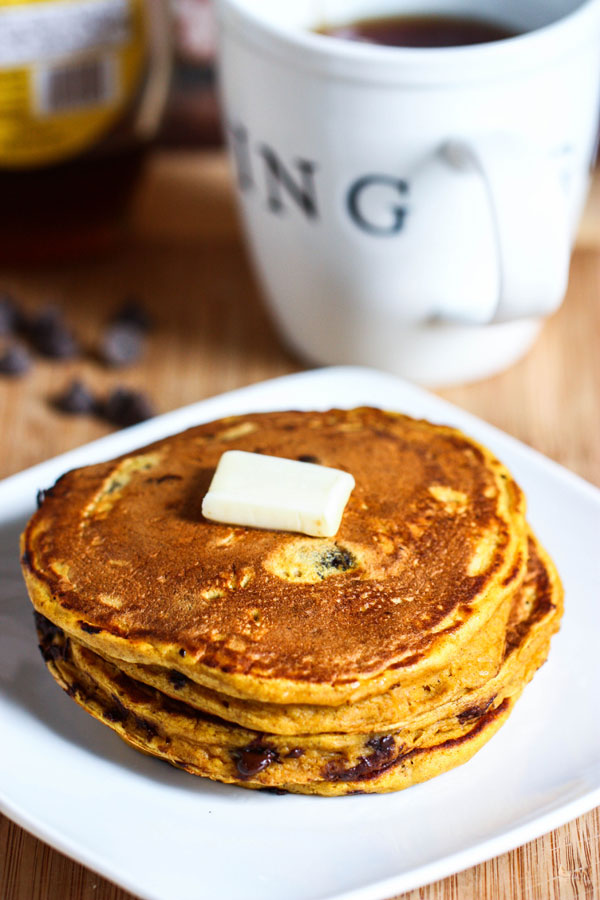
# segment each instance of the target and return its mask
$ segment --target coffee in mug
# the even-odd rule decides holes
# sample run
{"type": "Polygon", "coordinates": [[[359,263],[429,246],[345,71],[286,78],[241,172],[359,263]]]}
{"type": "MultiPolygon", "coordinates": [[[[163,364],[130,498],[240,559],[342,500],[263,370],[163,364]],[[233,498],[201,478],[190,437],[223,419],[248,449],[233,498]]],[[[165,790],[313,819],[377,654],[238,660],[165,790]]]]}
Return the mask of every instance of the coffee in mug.
{"type": "Polygon", "coordinates": [[[347,40],[371,43],[391,47],[434,48],[466,46],[491,42],[516,36],[518,32],[494,21],[473,17],[454,15],[401,15],[359,20],[345,24],[331,25],[323,25],[317,29],[317,33],[347,40]]]}

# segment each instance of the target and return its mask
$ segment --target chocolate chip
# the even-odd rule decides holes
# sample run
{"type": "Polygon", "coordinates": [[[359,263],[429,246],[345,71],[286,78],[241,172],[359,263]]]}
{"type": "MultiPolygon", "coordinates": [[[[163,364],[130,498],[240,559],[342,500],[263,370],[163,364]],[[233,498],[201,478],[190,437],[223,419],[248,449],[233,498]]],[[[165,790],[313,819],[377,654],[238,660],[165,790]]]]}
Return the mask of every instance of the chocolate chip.
{"type": "Polygon", "coordinates": [[[305,752],[303,748],[297,747],[292,749],[286,754],[286,758],[296,759],[302,756],[305,752]]]}
{"type": "Polygon", "coordinates": [[[115,704],[104,712],[104,719],[113,723],[119,723],[125,721],[128,716],[127,710],[125,708],[118,700],[115,700],[115,704]]]}
{"type": "Polygon", "coordinates": [[[347,571],[356,567],[356,559],[350,551],[342,547],[335,546],[323,552],[319,559],[317,566],[317,571],[320,577],[324,577],[333,570],[342,572],[347,571]]]}
{"type": "Polygon", "coordinates": [[[4,335],[8,334],[12,334],[19,329],[21,322],[21,315],[17,306],[12,296],[7,292],[0,292],[0,334],[4,335]]]}
{"type": "Polygon", "coordinates": [[[47,492],[43,489],[38,489],[36,496],[36,503],[38,510],[42,506],[45,500],[47,492]]]}
{"type": "Polygon", "coordinates": [[[168,675],[169,682],[176,690],[180,690],[190,681],[185,675],[181,673],[176,670],[171,670],[168,675]]]}
{"type": "Polygon", "coordinates": [[[61,312],[55,307],[48,307],[37,314],[27,325],[27,334],[34,348],[41,354],[50,358],[63,359],[71,358],[77,355],[79,351],[79,346],[73,334],[64,321],[61,312]]]}
{"type": "Polygon", "coordinates": [[[158,735],[158,730],[154,724],[145,718],[136,716],[135,718],[135,722],[138,727],[144,734],[146,739],[150,740],[158,735]]]}
{"type": "Polygon", "coordinates": [[[94,412],[97,405],[97,401],[91,392],[84,383],[79,380],[73,379],[64,391],[55,398],[54,403],[55,407],[61,411],[70,414],[88,414],[94,412]]]}
{"type": "Polygon", "coordinates": [[[101,410],[102,415],[110,422],[120,427],[128,427],[150,418],[154,415],[154,410],[147,396],[141,392],[126,388],[117,388],[110,394],[101,410]]]}
{"type": "Polygon", "coordinates": [[[352,767],[344,770],[335,759],[325,764],[322,774],[324,779],[330,781],[359,781],[370,780],[377,777],[384,772],[398,764],[402,760],[401,747],[398,748],[398,754],[394,755],[396,748],[393,736],[389,735],[372,738],[366,742],[366,747],[373,751],[368,755],[359,757],[358,762],[352,767]]]}
{"type": "Polygon", "coordinates": [[[80,620],[78,623],[82,631],[83,631],[89,634],[97,634],[103,631],[101,627],[94,626],[80,620]]]}
{"type": "Polygon", "coordinates": [[[255,744],[250,744],[245,748],[234,751],[232,755],[236,763],[237,770],[241,778],[245,779],[250,778],[258,774],[264,770],[271,764],[278,759],[277,751],[272,748],[255,744]]]}
{"type": "Polygon", "coordinates": [[[184,648],[180,648],[179,650],[179,654],[181,657],[185,657],[186,655],[186,651],[184,648]]]}
{"type": "Polygon", "coordinates": [[[19,343],[11,343],[0,352],[0,374],[11,376],[19,376],[24,374],[31,368],[31,357],[26,347],[19,343]]]}
{"type": "Polygon", "coordinates": [[[123,322],[116,322],[107,328],[102,338],[99,351],[100,357],[105,364],[114,367],[119,367],[134,363],[138,360],[143,350],[144,338],[142,331],[136,326],[123,322]]]}
{"type": "Polygon", "coordinates": [[[126,324],[133,327],[144,333],[150,331],[153,326],[152,318],[137,299],[131,298],[124,303],[113,317],[112,322],[120,324],[126,324]]]}
{"type": "Polygon", "coordinates": [[[375,737],[367,741],[367,746],[374,750],[376,754],[387,756],[394,750],[395,744],[394,737],[390,735],[386,735],[381,737],[375,737]]]}
{"type": "Polygon", "coordinates": [[[319,464],[319,458],[311,454],[302,454],[297,457],[298,461],[314,464],[319,464]]]}
{"type": "Polygon", "coordinates": [[[479,704],[466,709],[457,715],[457,719],[461,724],[465,724],[469,722],[474,721],[482,717],[488,710],[495,699],[495,695],[489,699],[479,704]]]}

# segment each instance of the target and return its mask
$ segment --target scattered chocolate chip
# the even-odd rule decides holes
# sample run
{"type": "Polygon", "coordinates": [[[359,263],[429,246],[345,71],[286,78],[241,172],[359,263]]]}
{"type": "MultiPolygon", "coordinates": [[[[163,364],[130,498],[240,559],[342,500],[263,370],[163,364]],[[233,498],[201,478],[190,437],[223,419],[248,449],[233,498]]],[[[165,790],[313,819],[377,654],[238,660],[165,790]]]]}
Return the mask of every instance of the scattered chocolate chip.
{"type": "Polygon", "coordinates": [[[104,713],[104,718],[108,721],[114,723],[122,722],[127,718],[128,714],[126,709],[119,701],[115,701],[115,705],[108,709],[104,713]]]}
{"type": "Polygon", "coordinates": [[[120,367],[135,363],[139,358],[142,352],[144,344],[144,337],[142,332],[139,328],[124,322],[116,322],[107,328],[100,343],[99,354],[103,362],[112,367],[120,367]]]}
{"type": "Polygon", "coordinates": [[[322,774],[324,779],[332,782],[345,781],[345,782],[371,780],[399,763],[402,759],[401,746],[395,756],[394,753],[396,748],[393,736],[385,735],[385,736],[372,738],[366,742],[366,746],[373,752],[368,755],[359,757],[358,762],[353,766],[347,769],[342,768],[337,761],[332,760],[325,765],[322,774]]]}
{"type": "Polygon", "coordinates": [[[24,374],[31,368],[31,357],[26,347],[19,343],[11,343],[4,348],[0,353],[0,374],[12,376],[19,376],[24,374]]]}
{"type": "Polygon", "coordinates": [[[394,750],[395,744],[393,736],[389,735],[384,735],[386,736],[372,738],[367,742],[367,746],[374,750],[375,753],[381,755],[389,755],[394,750]]]}
{"type": "Polygon", "coordinates": [[[185,657],[186,655],[186,651],[184,648],[180,648],[179,650],[179,654],[181,657],[185,657]]]}
{"type": "Polygon", "coordinates": [[[77,379],[73,379],[64,391],[55,398],[54,402],[54,406],[61,411],[70,414],[88,414],[94,412],[97,406],[97,401],[91,392],[84,383],[77,379]]]}
{"type": "Polygon", "coordinates": [[[176,690],[180,690],[190,681],[185,675],[181,673],[176,670],[171,670],[168,675],[169,682],[176,690]]]}
{"type": "Polygon", "coordinates": [[[259,788],[260,791],[277,795],[285,795],[289,793],[287,790],[280,788],[268,786],[263,787],[259,788]]]}
{"type": "Polygon", "coordinates": [[[80,625],[81,630],[89,634],[97,634],[103,631],[101,627],[94,626],[84,622],[80,620],[78,624],[80,625]]]}
{"type": "Polygon", "coordinates": [[[319,458],[311,454],[302,454],[297,457],[298,461],[315,464],[319,464],[319,458]]]}
{"type": "Polygon", "coordinates": [[[158,731],[154,724],[145,718],[135,716],[135,722],[139,729],[144,732],[146,739],[150,740],[158,735],[158,731]]]}
{"type": "Polygon", "coordinates": [[[356,567],[356,560],[352,553],[343,547],[335,546],[324,551],[319,560],[317,566],[317,572],[320,577],[324,577],[333,570],[342,572],[347,571],[356,567]]]}
{"type": "Polygon", "coordinates": [[[151,403],[145,394],[128,388],[116,388],[108,397],[101,411],[104,417],[111,423],[121,427],[125,427],[133,425],[152,417],[154,413],[151,403]]]}
{"type": "Polygon", "coordinates": [[[296,759],[302,756],[305,752],[303,748],[297,747],[292,749],[286,754],[286,758],[296,759]]]}
{"type": "Polygon", "coordinates": [[[465,724],[469,722],[474,721],[482,717],[488,710],[495,699],[495,695],[488,700],[480,704],[467,708],[457,715],[457,719],[461,724],[465,724]]]}
{"type": "Polygon", "coordinates": [[[145,333],[151,330],[153,326],[152,318],[138,300],[132,298],[126,301],[120,308],[114,316],[112,320],[113,323],[126,324],[135,328],[145,333]]]}
{"type": "Polygon", "coordinates": [[[0,334],[4,335],[8,334],[12,334],[19,329],[21,322],[21,315],[17,306],[12,296],[7,292],[0,292],[0,334]]]}
{"type": "Polygon", "coordinates": [[[79,346],[72,332],[65,323],[61,312],[55,307],[48,307],[37,314],[26,326],[27,334],[34,348],[41,354],[50,358],[63,359],[71,358],[77,355],[79,351],[79,346]]]}
{"type": "Polygon", "coordinates": [[[47,493],[47,491],[43,489],[38,489],[36,496],[36,504],[38,509],[41,507],[45,500],[47,493]]]}
{"type": "Polygon", "coordinates": [[[245,748],[234,751],[232,755],[236,763],[237,770],[241,778],[245,779],[253,777],[261,772],[278,759],[277,751],[272,748],[255,744],[250,744],[245,748]]]}

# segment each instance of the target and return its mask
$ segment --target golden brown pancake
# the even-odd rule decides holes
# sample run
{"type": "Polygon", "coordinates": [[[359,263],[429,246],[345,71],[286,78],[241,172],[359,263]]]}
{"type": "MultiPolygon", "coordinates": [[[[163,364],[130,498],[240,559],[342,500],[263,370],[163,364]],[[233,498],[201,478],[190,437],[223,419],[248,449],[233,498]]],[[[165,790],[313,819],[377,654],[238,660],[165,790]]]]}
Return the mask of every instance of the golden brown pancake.
{"type": "Polygon", "coordinates": [[[505,721],[524,686],[545,658],[562,613],[562,588],[553,565],[526,529],[523,494],[494,455],[455,430],[372,408],[344,411],[256,414],[205,424],[113,461],[67,473],[47,494],[22,537],[23,571],[37,615],[41,649],[51,673],[82,707],[114,729],[129,744],[193,773],[242,786],[327,795],[395,790],[429,778],[468,759],[505,721]],[[357,482],[334,540],[209,522],[201,514],[202,500],[223,450],[238,449],[316,462],[351,472],[357,482]]]}
{"type": "Polygon", "coordinates": [[[265,787],[325,795],[396,790],[427,779],[465,761],[489,739],[506,719],[522,689],[547,656],[551,635],[557,630],[562,612],[562,589],[556,571],[544,551],[530,537],[527,575],[513,599],[504,644],[504,658],[498,673],[485,684],[454,702],[442,703],[434,713],[417,714],[400,728],[363,735],[330,734],[283,736],[254,732],[202,713],[132,679],[110,663],[38,615],[38,629],[42,652],[55,679],[91,714],[104,721],[133,746],[196,774],[249,787],[265,787]]]}
{"type": "Polygon", "coordinates": [[[22,547],[23,569],[32,601],[42,615],[101,655],[128,663],[167,669],[220,694],[263,703],[336,706],[385,693],[396,684],[415,689],[442,674],[506,604],[507,593],[516,588],[523,569],[525,533],[523,496],[507,471],[485,448],[453,429],[370,408],[309,413],[291,412],[245,415],[199,426],[120,459],[67,473],[52,488],[25,530],[22,547]],[[333,540],[207,522],[201,515],[201,503],[223,450],[237,449],[311,461],[350,471],[357,481],[336,536],[333,540]]]}
{"type": "MultiPolygon", "coordinates": [[[[454,659],[425,682],[396,685],[383,693],[335,706],[265,703],[255,700],[246,700],[212,690],[192,681],[178,671],[126,662],[104,655],[105,659],[137,681],[156,688],[164,694],[202,711],[254,730],[285,735],[331,732],[371,732],[375,729],[390,729],[400,725],[413,714],[416,707],[425,710],[460,697],[486,682],[498,672],[504,657],[504,643],[508,616],[514,604],[514,591],[510,591],[495,613],[454,659]]],[[[515,590],[523,579],[520,575],[515,585],[515,590]]]]}

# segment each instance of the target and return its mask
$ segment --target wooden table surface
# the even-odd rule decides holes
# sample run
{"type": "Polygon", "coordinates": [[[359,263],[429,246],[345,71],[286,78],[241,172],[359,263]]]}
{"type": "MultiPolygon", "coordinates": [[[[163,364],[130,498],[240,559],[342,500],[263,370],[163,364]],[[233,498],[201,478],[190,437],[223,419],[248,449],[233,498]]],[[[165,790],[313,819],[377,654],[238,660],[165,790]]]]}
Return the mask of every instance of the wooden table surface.
{"type": "MultiPolygon", "coordinates": [[[[90,417],[66,417],[53,410],[48,400],[76,375],[102,393],[118,383],[143,388],[151,394],[160,413],[232,388],[303,369],[302,363],[283,348],[267,318],[241,244],[224,159],[216,153],[164,155],[153,159],[135,206],[133,231],[128,243],[106,259],[29,269],[24,267],[0,270],[0,286],[12,289],[30,309],[53,300],[63,305],[70,321],[92,350],[103,322],[130,292],[141,297],[158,322],[143,360],[132,368],[116,372],[101,368],[92,358],[66,362],[37,361],[33,371],[22,379],[0,379],[0,476],[5,476],[108,432],[110,427],[90,417]]],[[[562,309],[548,322],[531,353],[507,372],[486,381],[442,391],[441,395],[510,433],[593,482],[600,484],[600,182],[594,185],[574,258],[568,295],[562,309]]],[[[403,895],[403,900],[547,900],[600,897],[600,811],[596,810],[521,848],[427,887],[403,895]]],[[[94,873],[60,855],[0,815],[0,900],[128,900],[131,896],[94,873]]]]}

